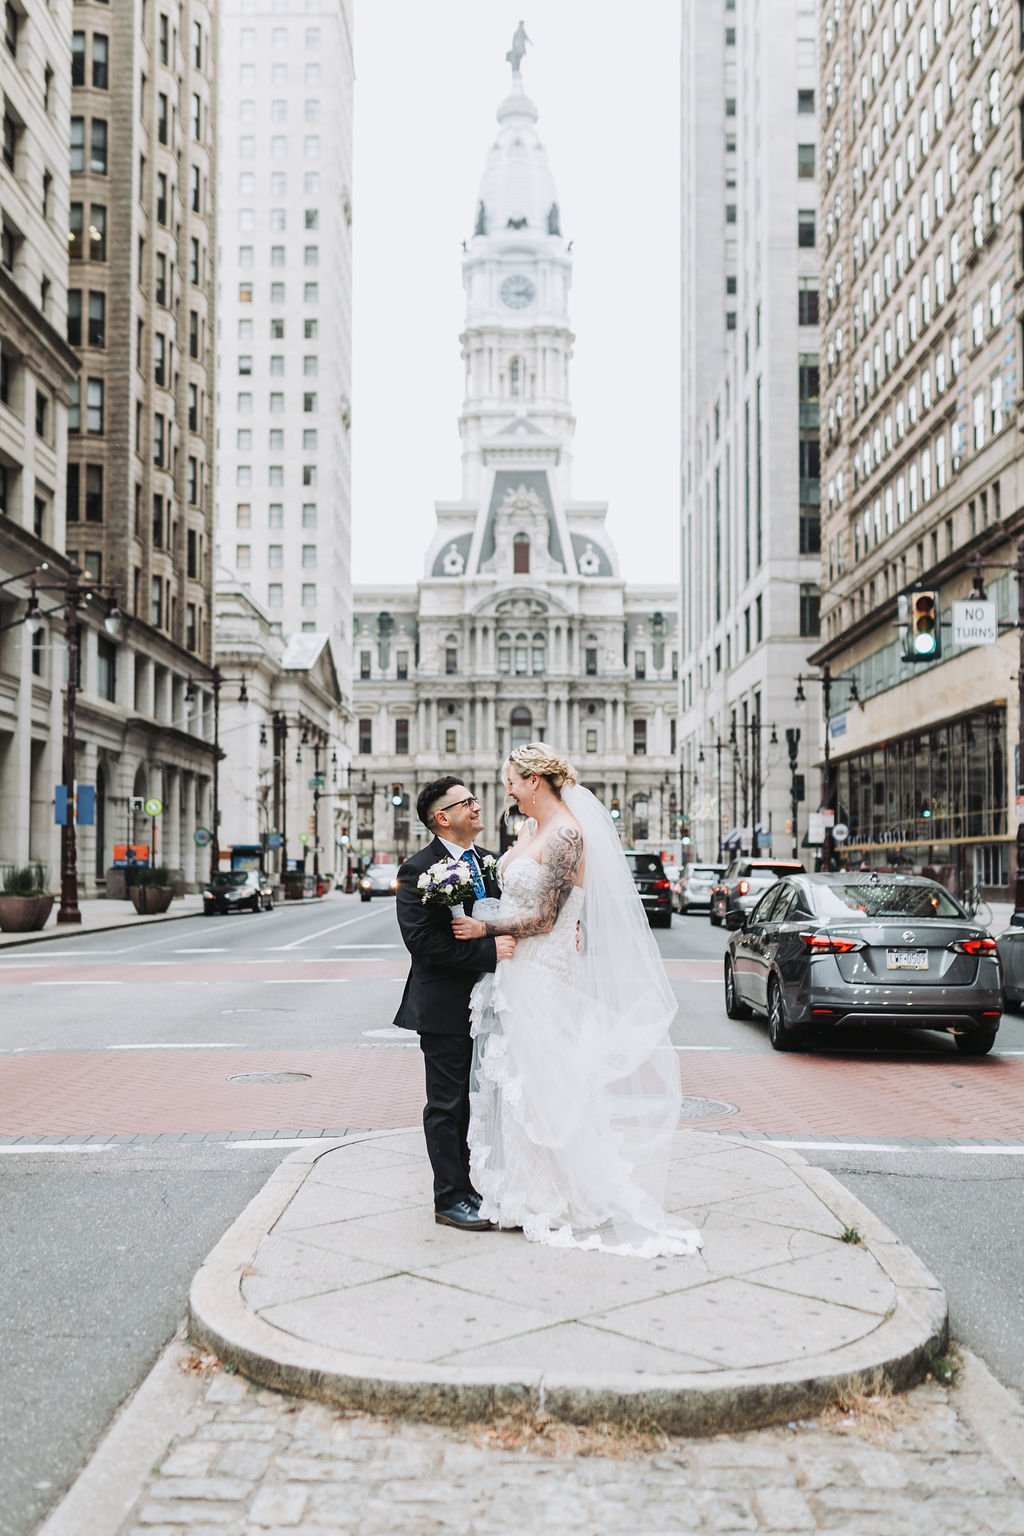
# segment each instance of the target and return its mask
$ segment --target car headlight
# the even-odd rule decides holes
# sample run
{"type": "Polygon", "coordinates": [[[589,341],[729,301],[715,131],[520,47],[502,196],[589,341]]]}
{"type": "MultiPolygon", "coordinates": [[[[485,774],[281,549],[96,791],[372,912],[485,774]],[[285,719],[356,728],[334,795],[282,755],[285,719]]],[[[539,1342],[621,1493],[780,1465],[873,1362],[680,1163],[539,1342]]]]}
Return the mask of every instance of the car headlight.
{"type": "Polygon", "coordinates": [[[204,890],[202,894],[204,900],[214,900],[214,893],[209,890],[204,890]]]}
{"type": "Polygon", "coordinates": [[[369,890],[373,888],[369,879],[363,879],[360,883],[360,888],[364,890],[369,890]]]}

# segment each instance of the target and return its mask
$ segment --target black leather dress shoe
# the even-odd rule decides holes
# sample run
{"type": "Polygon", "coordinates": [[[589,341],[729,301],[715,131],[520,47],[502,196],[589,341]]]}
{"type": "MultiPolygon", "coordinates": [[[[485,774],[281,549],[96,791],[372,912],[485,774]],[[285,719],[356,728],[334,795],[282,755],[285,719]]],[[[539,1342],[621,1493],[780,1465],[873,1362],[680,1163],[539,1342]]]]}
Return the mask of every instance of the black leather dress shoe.
{"type": "Polygon", "coordinates": [[[463,1199],[435,1212],[435,1223],[467,1231],[483,1231],[492,1229],[492,1223],[480,1217],[478,1208],[467,1199],[463,1199]]]}

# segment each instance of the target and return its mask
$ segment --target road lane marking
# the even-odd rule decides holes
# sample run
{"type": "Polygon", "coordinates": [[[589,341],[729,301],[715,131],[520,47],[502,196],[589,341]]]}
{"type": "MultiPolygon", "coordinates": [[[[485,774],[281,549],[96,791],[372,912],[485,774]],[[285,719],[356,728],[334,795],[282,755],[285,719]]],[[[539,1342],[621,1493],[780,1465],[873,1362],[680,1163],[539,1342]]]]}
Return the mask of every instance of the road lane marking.
{"type": "Polygon", "coordinates": [[[246,1043],[238,1042],[196,1043],[188,1042],[158,1043],[132,1043],[106,1046],[101,1048],[106,1051],[151,1050],[194,1050],[217,1049],[247,1049],[246,1043]]]}
{"type": "Polygon", "coordinates": [[[305,943],[343,928],[366,920],[371,917],[380,916],[379,912],[362,914],[314,933],[306,935],[288,944],[280,946],[273,946],[274,950],[281,951],[292,950],[305,943]]]}
{"type": "Polygon", "coordinates": [[[76,979],[32,982],[32,985],[40,987],[65,987],[88,986],[122,986],[123,982],[104,979],[87,979],[80,978],[76,979]]]}
{"type": "Polygon", "coordinates": [[[340,950],[349,950],[353,949],[366,950],[397,950],[405,947],[397,943],[387,943],[379,944],[367,943],[365,944],[342,944],[331,946],[335,949],[340,950]]]}
{"type": "Polygon", "coordinates": [[[699,1052],[734,1052],[738,1054],[752,1054],[752,1051],[721,1045],[675,1045],[676,1051],[699,1052]]]}
{"type": "Polygon", "coordinates": [[[268,978],[257,984],[268,985],[283,985],[302,986],[320,984],[330,985],[335,984],[347,984],[349,978],[342,977],[336,978],[328,978],[319,977],[315,978],[268,978]]]}
{"type": "MultiPolygon", "coordinates": [[[[218,953],[228,953],[228,946],[222,946],[220,947],[184,948],[174,951],[175,954],[195,954],[218,953]]],[[[150,962],[151,964],[155,963],[164,964],[175,964],[171,961],[169,962],[150,962]]]]}

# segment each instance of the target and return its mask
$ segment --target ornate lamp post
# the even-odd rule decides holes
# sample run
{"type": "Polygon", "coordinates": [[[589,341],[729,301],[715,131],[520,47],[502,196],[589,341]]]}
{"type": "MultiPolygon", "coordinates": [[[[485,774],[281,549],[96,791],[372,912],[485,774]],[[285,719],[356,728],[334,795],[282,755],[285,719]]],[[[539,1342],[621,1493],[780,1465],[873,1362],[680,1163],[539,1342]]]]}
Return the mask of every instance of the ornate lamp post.
{"type": "MultiPolygon", "coordinates": [[[[756,715],[744,724],[731,723],[729,743],[735,751],[737,744],[736,731],[744,732],[744,772],[743,781],[746,801],[745,812],[749,806],[751,829],[751,857],[758,857],[761,851],[759,838],[760,826],[762,782],[761,759],[761,744],[762,720],[756,715]]],[[[769,746],[779,745],[776,726],[772,723],[769,746]]]]}
{"type": "MultiPolygon", "coordinates": [[[[824,662],[818,674],[797,674],[796,680],[797,686],[794,702],[801,707],[806,706],[806,696],[803,686],[805,682],[821,685],[825,726],[824,761],[822,783],[822,802],[825,810],[835,811],[831,766],[830,742],[831,704],[832,686],[837,683],[846,683],[849,687],[849,702],[863,706],[859,693],[856,678],[853,674],[833,674],[829,662],[824,662]]],[[[822,850],[822,869],[827,872],[832,870],[835,846],[832,825],[826,825],[822,850]]]]}
{"type": "MultiPolygon", "coordinates": [[[[717,824],[716,849],[718,861],[721,862],[722,846],[722,764],[721,760],[722,752],[728,749],[730,744],[716,736],[716,740],[708,746],[708,751],[713,750],[716,755],[716,818],[717,824]]],[[[698,751],[697,763],[702,765],[705,761],[705,746],[701,744],[698,751]]]]}
{"type": "MultiPolygon", "coordinates": [[[[103,622],[108,634],[114,639],[120,638],[124,619],[117,605],[117,585],[92,581],[75,562],[70,563],[63,579],[39,583],[34,578],[36,573],[50,569],[45,562],[22,574],[25,579],[32,577],[28,611],[6,629],[25,622],[33,636],[41,634],[48,616],[63,609],[67,666],[64,732],[62,751],[62,776],[66,799],[66,817],[61,829],[61,897],[56,919],[57,924],[81,924],[81,914],[78,904],[78,883],[74,791],[76,772],[76,709],[80,667],[81,609],[95,597],[101,597],[109,606],[103,622]],[[37,595],[40,591],[57,594],[60,600],[46,611],[40,609],[37,595]]],[[[3,586],[22,577],[6,578],[3,586]]]]}
{"type": "MultiPolygon", "coordinates": [[[[216,663],[210,670],[210,680],[213,702],[213,722],[214,732],[213,747],[210,861],[210,880],[219,871],[220,857],[219,827],[220,823],[219,792],[219,765],[224,754],[220,748],[219,731],[220,692],[223,684],[239,684],[238,703],[245,708],[249,702],[246,677],[230,678],[224,676],[216,663]]],[[[195,684],[191,676],[186,679],[185,707],[194,704],[198,696],[195,684]]]]}

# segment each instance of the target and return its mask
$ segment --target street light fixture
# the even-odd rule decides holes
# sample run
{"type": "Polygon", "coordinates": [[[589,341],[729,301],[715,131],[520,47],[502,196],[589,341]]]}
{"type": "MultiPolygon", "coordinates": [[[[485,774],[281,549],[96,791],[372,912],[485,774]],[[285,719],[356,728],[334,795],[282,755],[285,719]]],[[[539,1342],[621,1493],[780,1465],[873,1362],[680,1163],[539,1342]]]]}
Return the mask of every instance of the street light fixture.
{"type": "MultiPolygon", "coordinates": [[[[804,681],[822,686],[822,694],[825,725],[823,778],[822,783],[822,802],[825,810],[833,812],[833,825],[835,811],[831,767],[831,695],[833,683],[845,683],[850,687],[849,702],[855,703],[863,710],[864,706],[859,694],[855,674],[832,674],[830,663],[824,662],[819,674],[796,674],[797,687],[793,702],[802,707],[807,703],[803,687],[804,681]]],[[[830,872],[833,866],[835,847],[832,825],[826,825],[821,858],[823,871],[830,872]]]]}

